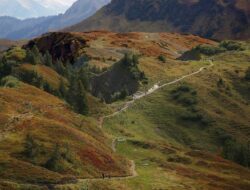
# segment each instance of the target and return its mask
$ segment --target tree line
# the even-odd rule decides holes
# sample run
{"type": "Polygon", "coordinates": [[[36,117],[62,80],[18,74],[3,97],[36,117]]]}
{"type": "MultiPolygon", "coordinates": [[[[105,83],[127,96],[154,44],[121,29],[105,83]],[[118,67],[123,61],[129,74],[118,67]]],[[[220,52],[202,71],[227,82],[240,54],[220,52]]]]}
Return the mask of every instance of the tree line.
{"type": "Polygon", "coordinates": [[[54,61],[51,55],[48,51],[43,54],[41,54],[39,50],[35,45],[30,49],[25,50],[25,57],[21,60],[16,60],[9,57],[3,56],[0,60],[0,79],[10,75],[16,76],[19,80],[37,87],[45,91],[61,98],[67,101],[72,107],[76,112],[84,115],[88,115],[89,109],[87,99],[87,92],[89,89],[89,76],[87,68],[83,66],[74,68],[69,62],[64,63],[60,60],[56,60],[54,61]],[[60,83],[58,88],[55,88],[40,75],[35,70],[29,71],[17,71],[14,69],[23,63],[28,63],[34,65],[44,65],[51,68],[57,72],[60,76],[60,83]]]}

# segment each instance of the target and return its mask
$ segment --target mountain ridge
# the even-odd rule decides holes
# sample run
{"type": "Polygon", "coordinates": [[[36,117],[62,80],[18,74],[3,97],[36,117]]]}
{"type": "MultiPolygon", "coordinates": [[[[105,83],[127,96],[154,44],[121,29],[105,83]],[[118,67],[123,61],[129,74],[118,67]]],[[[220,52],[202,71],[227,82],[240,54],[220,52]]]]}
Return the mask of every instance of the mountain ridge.
{"type": "Polygon", "coordinates": [[[7,16],[0,17],[0,27],[3,29],[0,32],[0,38],[5,38],[17,40],[17,39],[32,38],[40,35],[47,32],[52,31],[58,30],[71,25],[77,23],[93,14],[102,6],[109,2],[109,0],[77,0],[65,13],[56,16],[52,16],[35,18],[30,18],[23,20],[7,16]]]}
{"type": "Polygon", "coordinates": [[[65,29],[65,31],[73,31],[78,32],[82,31],[103,29],[118,32],[140,31],[149,32],[176,32],[196,34],[207,38],[218,39],[244,39],[250,37],[250,13],[249,15],[250,8],[248,2],[245,0],[232,0],[228,1],[214,0],[181,0],[177,1],[171,0],[159,0],[155,1],[149,0],[134,0],[136,1],[129,0],[125,1],[121,0],[113,0],[112,2],[100,10],[93,16],[71,27],[65,29]]]}

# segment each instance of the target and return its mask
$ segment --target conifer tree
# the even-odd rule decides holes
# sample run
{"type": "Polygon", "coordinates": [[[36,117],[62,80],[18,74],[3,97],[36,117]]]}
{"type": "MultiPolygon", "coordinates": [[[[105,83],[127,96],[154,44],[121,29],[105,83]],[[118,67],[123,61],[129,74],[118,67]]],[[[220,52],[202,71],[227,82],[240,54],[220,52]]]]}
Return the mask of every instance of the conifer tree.
{"type": "Polygon", "coordinates": [[[66,99],[67,99],[67,102],[74,107],[74,103],[75,99],[74,99],[76,95],[75,96],[75,92],[77,92],[77,87],[75,81],[76,81],[76,77],[75,75],[71,75],[69,79],[69,87],[66,99]]]}
{"type": "Polygon", "coordinates": [[[42,62],[42,57],[40,52],[36,45],[34,45],[31,50],[32,53],[34,57],[34,62],[32,63],[37,64],[41,64],[42,62]]]}
{"type": "Polygon", "coordinates": [[[139,64],[139,59],[138,55],[133,55],[132,58],[133,65],[135,66],[139,64]]]}
{"type": "Polygon", "coordinates": [[[131,54],[127,53],[126,53],[123,58],[122,61],[122,62],[125,66],[130,67],[133,61],[131,54]]]}
{"type": "Polygon", "coordinates": [[[86,90],[89,90],[90,86],[89,78],[88,74],[89,75],[86,69],[87,68],[82,67],[79,71],[78,74],[78,76],[81,81],[83,85],[86,90]]]}
{"type": "Polygon", "coordinates": [[[57,60],[56,64],[55,68],[56,66],[56,70],[60,75],[65,76],[66,74],[66,69],[61,60],[57,60]]]}
{"type": "Polygon", "coordinates": [[[45,91],[52,94],[54,91],[50,84],[46,81],[44,81],[43,87],[44,91],[45,91]]]}
{"type": "Polygon", "coordinates": [[[54,150],[49,160],[46,162],[45,167],[50,170],[55,171],[59,171],[60,169],[59,160],[60,162],[61,157],[60,148],[58,144],[56,144],[54,148],[54,150]]]}
{"type": "Polygon", "coordinates": [[[73,70],[72,66],[68,60],[65,65],[65,77],[68,79],[70,79],[72,74],[73,74],[73,70]]]}
{"type": "Polygon", "coordinates": [[[77,103],[76,101],[77,108],[76,108],[78,112],[79,113],[85,115],[87,115],[89,110],[87,102],[86,93],[83,85],[81,81],[79,79],[78,81],[78,86],[79,90],[77,94],[77,103]]]}
{"type": "Polygon", "coordinates": [[[37,64],[37,60],[34,53],[30,50],[28,49],[26,53],[26,58],[25,59],[28,63],[36,65],[34,64],[37,64]]]}
{"type": "Polygon", "coordinates": [[[44,64],[47,66],[52,68],[53,66],[53,62],[52,57],[48,51],[47,50],[44,56],[44,64]]]}
{"type": "Polygon", "coordinates": [[[0,79],[6,76],[11,74],[12,72],[12,66],[7,60],[3,59],[1,60],[0,61],[0,79]]]}
{"type": "Polygon", "coordinates": [[[67,90],[63,79],[61,76],[60,80],[60,84],[59,89],[60,96],[61,98],[65,98],[67,94],[67,90]]]}
{"type": "Polygon", "coordinates": [[[33,137],[29,134],[26,137],[25,142],[24,149],[25,147],[24,152],[25,156],[29,157],[27,158],[32,158],[32,160],[39,151],[38,145],[35,141],[33,137]]]}
{"type": "Polygon", "coordinates": [[[73,107],[75,111],[81,114],[86,115],[88,114],[88,107],[86,95],[86,92],[82,83],[75,75],[73,75],[70,80],[70,84],[69,89],[67,95],[67,100],[69,104],[73,107]]]}

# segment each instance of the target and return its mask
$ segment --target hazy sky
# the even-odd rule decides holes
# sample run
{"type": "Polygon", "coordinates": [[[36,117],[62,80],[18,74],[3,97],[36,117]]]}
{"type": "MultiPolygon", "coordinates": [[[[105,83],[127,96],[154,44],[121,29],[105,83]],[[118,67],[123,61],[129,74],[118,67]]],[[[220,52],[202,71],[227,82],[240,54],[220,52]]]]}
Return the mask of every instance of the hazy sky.
{"type": "Polygon", "coordinates": [[[64,13],[76,0],[0,0],[0,16],[11,16],[19,18],[39,17],[40,16],[55,15],[60,13],[64,13]]]}

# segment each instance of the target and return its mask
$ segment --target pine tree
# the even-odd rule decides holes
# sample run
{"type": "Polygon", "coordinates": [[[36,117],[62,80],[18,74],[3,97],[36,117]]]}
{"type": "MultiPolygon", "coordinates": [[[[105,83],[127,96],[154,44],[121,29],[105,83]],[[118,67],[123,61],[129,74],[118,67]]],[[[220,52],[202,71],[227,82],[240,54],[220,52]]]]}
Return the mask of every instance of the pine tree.
{"type": "Polygon", "coordinates": [[[78,75],[78,76],[81,81],[83,85],[86,90],[89,90],[90,86],[89,78],[88,73],[85,67],[84,69],[83,67],[79,70],[78,75]]]}
{"type": "Polygon", "coordinates": [[[37,64],[41,64],[42,62],[42,57],[39,50],[36,45],[34,45],[31,50],[32,53],[34,57],[33,60],[34,58],[34,62],[32,63],[37,64]]]}
{"type": "Polygon", "coordinates": [[[3,59],[0,61],[0,79],[6,76],[11,74],[12,72],[12,66],[7,60],[3,59]]]}
{"type": "Polygon", "coordinates": [[[59,89],[60,96],[61,98],[65,98],[67,94],[67,91],[63,78],[60,78],[60,82],[59,89]]]}
{"type": "Polygon", "coordinates": [[[68,60],[65,65],[65,77],[68,79],[70,79],[72,74],[73,74],[74,71],[73,70],[72,66],[68,60]]]}
{"type": "Polygon", "coordinates": [[[56,144],[54,148],[54,150],[49,160],[46,162],[45,167],[50,170],[55,171],[59,171],[61,169],[59,164],[61,157],[60,148],[58,144],[56,144]]]}
{"type": "Polygon", "coordinates": [[[30,134],[29,133],[26,137],[24,148],[24,155],[29,158],[32,158],[32,160],[39,151],[38,145],[30,134]]]}
{"type": "Polygon", "coordinates": [[[34,53],[30,50],[27,50],[26,54],[26,58],[25,59],[28,63],[36,65],[34,64],[37,64],[37,60],[34,53]]]}
{"type": "Polygon", "coordinates": [[[41,55],[39,50],[36,45],[34,45],[31,50],[34,54],[36,57],[40,57],[41,55]]]}
{"type": "Polygon", "coordinates": [[[78,90],[75,82],[76,81],[76,77],[75,75],[71,75],[69,79],[69,87],[68,92],[66,98],[68,103],[74,107],[75,107],[74,105],[76,94],[75,94],[77,91],[78,90]]]}
{"type": "Polygon", "coordinates": [[[86,115],[88,114],[88,106],[87,102],[86,93],[83,85],[81,81],[74,75],[73,75],[70,80],[70,84],[69,89],[67,95],[67,102],[73,107],[75,111],[81,114],[86,115]]]}
{"type": "Polygon", "coordinates": [[[132,65],[133,61],[133,60],[132,56],[128,53],[126,53],[123,58],[122,61],[123,65],[128,66],[126,67],[130,67],[132,65]]]}
{"type": "Polygon", "coordinates": [[[57,60],[56,64],[55,68],[56,66],[56,70],[60,75],[65,76],[66,74],[66,69],[61,60],[57,60]]]}
{"type": "Polygon", "coordinates": [[[79,90],[77,94],[77,103],[76,101],[77,109],[78,113],[85,115],[87,115],[89,111],[88,105],[87,102],[86,93],[83,85],[81,81],[79,79],[78,84],[78,86],[79,90]]]}
{"type": "Polygon", "coordinates": [[[139,64],[139,59],[138,55],[133,55],[132,58],[133,65],[135,66],[139,64]]]}
{"type": "Polygon", "coordinates": [[[46,80],[43,85],[43,87],[44,91],[45,91],[52,94],[54,91],[54,90],[51,86],[46,80]]]}
{"type": "Polygon", "coordinates": [[[39,88],[42,88],[44,84],[44,82],[43,78],[39,75],[38,74],[36,71],[32,71],[34,72],[30,75],[32,76],[33,74],[33,77],[31,81],[31,84],[39,88]]]}
{"type": "Polygon", "coordinates": [[[47,66],[52,68],[53,66],[53,62],[52,57],[48,51],[47,50],[44,56],[44,64],[47,66]]]}

